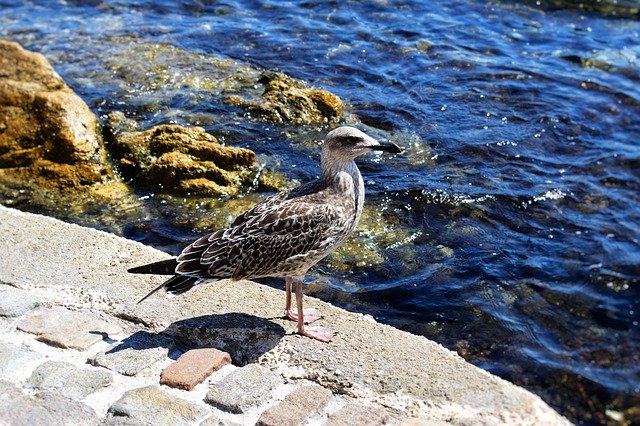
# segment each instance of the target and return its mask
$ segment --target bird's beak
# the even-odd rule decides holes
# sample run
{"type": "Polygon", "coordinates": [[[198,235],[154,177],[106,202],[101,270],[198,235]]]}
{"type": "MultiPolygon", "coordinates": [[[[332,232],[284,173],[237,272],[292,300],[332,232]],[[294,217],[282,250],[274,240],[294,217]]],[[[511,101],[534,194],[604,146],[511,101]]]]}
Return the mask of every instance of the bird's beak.
{"type": "Polygon", "coordinates": [[[390,153],[401,153],[402,151],[400,147],[393,143],[387,142],[383,143],[379,141],[377,145],[375,145],[369,146],[369,149],[376,151],[382,151],[390,153]]]}

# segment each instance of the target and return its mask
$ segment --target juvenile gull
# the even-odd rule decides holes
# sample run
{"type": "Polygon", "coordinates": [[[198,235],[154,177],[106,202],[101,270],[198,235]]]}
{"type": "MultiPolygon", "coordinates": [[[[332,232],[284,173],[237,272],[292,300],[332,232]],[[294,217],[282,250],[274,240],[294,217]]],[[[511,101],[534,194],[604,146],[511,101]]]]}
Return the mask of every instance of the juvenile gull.
{"type": "Polygon", "coordinates": [[[296,188],[273,195],[238,216],[230,226],[202,237],[191,244],[176,258],[129,269],[131,273],[168,274],[174,276],[142,298],[138,304],[162,288],[175,295],[182,294],[195,286],[211,280],[228,279],[236,280],[269,277],[284,277],[286,292],[285,317],[297,322],[298,333],[324,342],[331,341],[333,333],[321,326],[305,327],[305,323],[310,323],[322,317],[316,309],[303,309],[302,279],[309,269],[343,243],[353,231],[361,215],[364,202],[364,182],[354,159],[371,151],[401,152],[395,144],[381,143],[353,127],[343,126],[328,132],[322,147],[321,158],[322,177],[296,188]],[[291,310],[292,286],[295,282],[297,310],[291,310]]]}

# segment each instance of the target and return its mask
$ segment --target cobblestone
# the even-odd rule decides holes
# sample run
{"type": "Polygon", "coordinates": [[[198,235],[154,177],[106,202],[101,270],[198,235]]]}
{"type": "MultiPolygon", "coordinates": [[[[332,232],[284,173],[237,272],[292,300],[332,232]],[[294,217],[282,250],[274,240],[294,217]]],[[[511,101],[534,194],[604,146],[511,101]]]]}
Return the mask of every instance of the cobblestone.
{"type": "Polygon", "coordinates": [[[135,422],[146,423],[156,425],[190,425],[197,422],[206,416],[210,412],[204,407],[202,407],[171,395],[156,386],[148,386],[128,391],[108,409],[108,415],[115,420],[117,417],[124,417],[135,422]]]}
{"type": "Polygon", "coordinates": [[[229,354],[214,348],[201,348],[188,351],[181,355],[177,361],[165,368],[161,374],[160,383],[173,387],[190,391],[197,385],[201,383],[210,375],[224,366],[230,363],[231,359],[229,354]]]}
{"type": "Polygon", "coordinates": [[[389,415],[386,410],[380,407],[367,406],[354,402],[350,402],[342,408],[329,416],[325,426],[345,426],[360,425],[375,426],[385,424],[389,419],[389,415]]]}
{"type": "Polygon", "coordinates": [[[26,363],[41,358],[38,354],[21,348],[9,343],[0,342],[0,375],[12,372],[14,369],[19,368],[26,363]]]}
{"type": "Polygon", "coordinates": [[[271,390],[281,383],[280,379],[273,373],[269,370],[257,364],[250,364],[229,374],[219,382],[213,385],[207,394],[205,400],[208,403],[222,410],[234,413],[243,413],[253,407],[258,405],[266,400],[271,390]]]}
{"type": "MultiPolygon", "coordinates": [[[[332,396],[331,391],[316,384],[300,386],[292,392],[281,402],[265,411],[259,418],[257,425],[262,426],[293,425],[298,425],[304,422],[326,404],[332,396]]],[[[356,421],[349,424],[352,425],[360,425],[356,421]]]]}
{"type": "Polygon", "coordinates": [[[105,321],[89,313],[68,310],[63,308],[53,308],[36,312],[19,323],[17,329],[36,335],[38,340],[57,347],[70,348],[84,351],[96,343],[103,340],[103,336],[118,334],[122,332],[121,328],[105,321]]]}
{"type": "Polygon", "coordinates": [[[24,386],[38,390],[48,390],[56,393],[64,397],[76,400],[80,400],[99,389],[103,387],[107,386],[113,382],[112,374],[104,371],[93,368],[80,368],[68,362],[56,361],[48,361],[38,366],[24,386]]]}
{"type": "Polygon", "coordinates": [[[13,287],[13,286],[0,284],[0,316],[9,317],[16,317],[22,315],[31,310],[41,305],[41,300],[37,297],[24,290],[13,287]]]}
{"type": "Polygon", "coordinates": [[[173,339],[164,335],[141,331],[135,333],[122,341],[95,355],[90,361],[94,366],[101,366],[127,376],[134,376],[146,368],[166,358],[170,352],[174,347],[173,339]]]}
{"type": "Polygon", "coordinates": [[[0,424],[13,425],[45,425],[49,426],[66,425],[97,425],[99,421],[94,411],[86,404],[63,397],[50,392],[40,392],[33,397],[29,396],[10,382],[0,380],[0,424]]]}

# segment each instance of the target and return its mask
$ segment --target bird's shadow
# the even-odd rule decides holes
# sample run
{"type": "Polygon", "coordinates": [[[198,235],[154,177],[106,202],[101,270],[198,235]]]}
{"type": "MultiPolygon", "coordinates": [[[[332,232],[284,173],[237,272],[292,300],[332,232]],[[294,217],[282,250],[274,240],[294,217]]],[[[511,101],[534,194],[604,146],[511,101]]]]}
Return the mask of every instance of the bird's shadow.
{"type": "Polygon", "coordinates": [[[158,333],[143,331],[136,332],[121,341],[106,352],[111,353],[127,350],[143,350],[162,347],[167,349],[170,358],[175,359],[188,350],[198,348],[215,348],[229,353],[234,365],[241,366],[257,361],[260,356],[275,347],[285,334],[285,328],[267,319],[243,313],[228,313],[224,314],[213,314],[190,318],[174,322],[164,330],[158,333]]]}

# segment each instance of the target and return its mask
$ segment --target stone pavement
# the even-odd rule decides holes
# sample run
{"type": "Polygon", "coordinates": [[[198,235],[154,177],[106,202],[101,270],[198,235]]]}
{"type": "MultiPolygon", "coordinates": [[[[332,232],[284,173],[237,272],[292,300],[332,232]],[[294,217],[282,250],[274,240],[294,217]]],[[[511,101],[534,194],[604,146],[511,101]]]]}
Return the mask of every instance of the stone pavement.
{"type": "Polygon", "coordinates": [[[188,295],[171,299],[160,295],[137,306],[134,302],[163,278],[127,275],[127,267],[167,257],[162,253],[116,236],[0,207],[0,349],[0,424],[21,425],[49,424],[186,425],[370,425],[387,424],[418,425],[459,424],[569,424],[534,395],[466,363],[455,354],[428,340],[376,323],[372,318],[346,312],[309,297],[327,316],[322,320],[339,333],[334,343],[325,344],[293,334],[295,325],[281,318],[284,292],[251,282],[222,282],[196,289],[188,295]]]}

